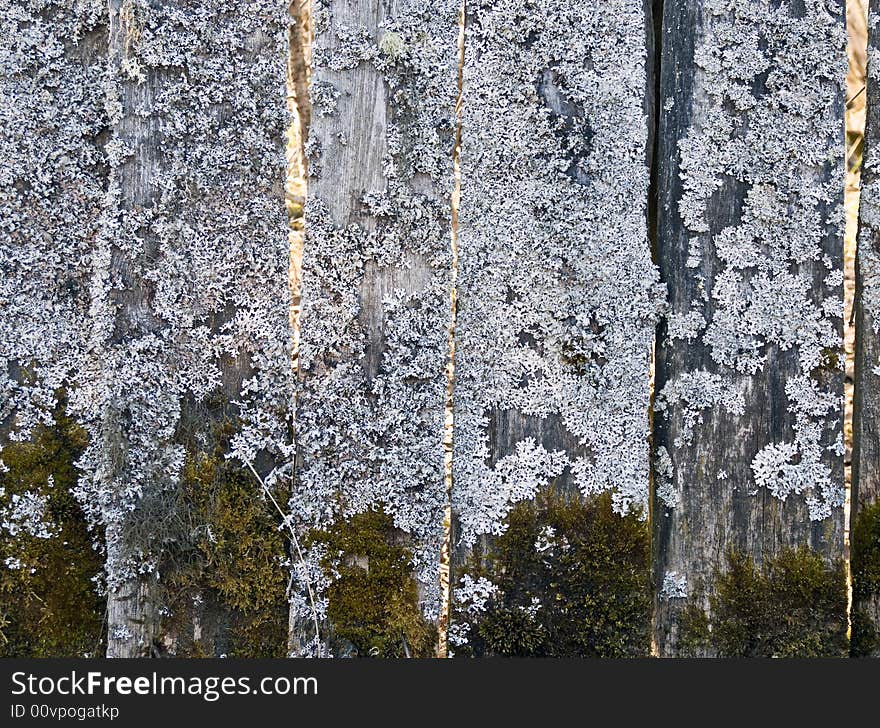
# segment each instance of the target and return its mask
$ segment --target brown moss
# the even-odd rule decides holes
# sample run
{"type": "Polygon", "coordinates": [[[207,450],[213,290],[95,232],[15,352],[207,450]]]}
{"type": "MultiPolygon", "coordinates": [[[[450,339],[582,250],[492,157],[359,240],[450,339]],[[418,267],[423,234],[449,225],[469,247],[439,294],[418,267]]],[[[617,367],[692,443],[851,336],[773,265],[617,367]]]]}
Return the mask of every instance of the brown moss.
{"type": "Polygon", "coordinates": [[[845,355],[840,347],[826,347],[821,349],[819,365],[810,372],[810,376],[821,383],[839,375],[841,358],[845,355]]]}
{"type": "Polygon", "coordinates": [[[173,648],[176,655],[197,657],[224,654],[236,657],[282,657],[286,654],[287,600],[286,542],[272,511],[253,476],[238,466],[225,460],[219,448],[215,455],[200,454],[188,457],[182,474],[180,499],[185,509],[188,535],[186,539],[170,548],[163,572],[168,574],[165,586],[165,611],[171,613],[165,627],[175,640],[173,648]]]}

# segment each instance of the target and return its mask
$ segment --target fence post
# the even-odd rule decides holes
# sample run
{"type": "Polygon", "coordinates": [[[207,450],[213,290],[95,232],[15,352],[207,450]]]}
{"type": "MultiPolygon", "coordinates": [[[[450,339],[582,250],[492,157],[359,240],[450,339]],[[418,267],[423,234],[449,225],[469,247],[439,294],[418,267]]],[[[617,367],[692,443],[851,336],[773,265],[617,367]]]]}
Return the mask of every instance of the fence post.
{"type": "MultiPolygon", "coordinates": [[[[84,403],[77,392],[88,370],[90,264],[107,180],[102,156],[107,122],[103,109],[102,77],[106,64],[107,38],[106,2],[78,3],[5,3],[2,21],[3,46],[0,52],[0,155],[3,161],[0,176],[0,453],[0,508],[6,521],[13,496],[38,505],[24,523],[17,519],[19,538],[12,538],[4,571],[11,579],[18,570],[19,583],[10,591],[4,579],[4,611],[12,617],[5,633],[37,632],[35,643],[51,644],[53,625],[61,625],[59,636],[69,646],[84,631],[87,647],[70,646],[71,654],[100,642],[100,613],[96,625],[79,624],[69,630],[74,614],[53,612],[53,605],[69,603],[50,598],[70,587],[83,597],[90,592],[94,556],[82,514],[69,504],[76,494],[75,460],[79,444],[70,451],[56,445],[80,439],[84,403]],[[52,564],[39,559],[51,550],[68,563],[53,573],[52,564]],[[29,560],[23,552],[29,540],[39,544],[29,560]],[[39,601],[39,619],[24,605],[39,601]],[[73,539],[70,528],[75,521],[82,533],[73,539]]],[[[75,608],[86,609],[87,598],[79,598],[75,608]]]]}
{"type": "MultiPolygon", "coordinates": [[[[454,412],[454,615],[449,650],[459,654],[639,654],[648,652],[649,604],[647,534],[612,542],[625,520],[610,513],[648,515],[648,426],[650,363],[654,328],[664,300],[648,241],[647,212],[653,81],[649,76],[652,24],[649,3],[523,4],[518,12],[486,1],[466,4],[454,412]],[[491,601],[491,619],[532,619],[536,625],[558,608],[547,600],[572,597],[546,570],[528,571],[509,593],[492,580],[513,565],[490,564],[499,553],[497,538],[516,520],[525,532],[537,527],[547,538],[548,554],[574,535],[559,526],[569,508],[573,529],[590,528],[603,517],[597,496],[609,496],[607,532],[596,540],[612,552],[609,572],[633,569],[639,585],[621,647],[604,649],[597,635],[573,634],[569,643],[545,636],[527,645],[510,623],[491,645],[478,636],[480,616],[491,601]],[[523,511],[537,498],[536,513],[523,511]]],[[[562,631],[579,622],[598,624],[608,616],[598,607],[588,615],[573,611],[562,631]]],[[[532,559],[534,541],[514,558],[532,559]]],[[[587,570],[597,592],[604,577],[587,570]]]]}
{"type": "MultiPolygon", "coordinates": [[[[655,539],[656,641],[661,655],[679,655],[679,618],[690,599],[698,609],[707,609],[715,570],[725,568],[728,550],[734,547],[759,563],[788,547],[808,545],[832,562],[843,557],[843,406],[842,289],[844,89],[846,50],[844,2],[722,3],[666,0],[663,17],[658,168],[658,233],[660,270],[668,288],[670,312],[657,338],[654,535],[655,539]]],[[[714,648],[704,647],[694,653],[711,654],[714,648]]]]}
{"type": "MultiPolygon", "coordinates": [[[[168,595],[176,554],[187,553],[187,560],[210,546],[211,514],[243,487],[256,503],[263,504],[261,488],[246,466],[266,475],[276,462],[292,457],[288,428],[291,390],[287,278],[288,260],[287,222],[283,206],[286,42],[285,3],[280,0],[152,4],[136,0],[110,0],[110,60],[105,90],[113,136],[107,146],[111,173],[103,232],[95,257],[92,290],[92,344],[98,366],[93,385],[93,439],[82,462],[93,475],[90,495],[107,530],[108,656],[144,656],[157,652],[222,654],[237,648],[230,633],[230,596],[195,579],[191,592],[168,595]],[[160,616],[162,606],[174,614],[160,616]]],[[[284,644],[283,545],[265,559],[278,561],[280,645],[284,644]]],[[[274,535],[277,528],[268,515],[255,519],[274,535]]]]}
{"type": "Polygon", "coordinates": [[[880,167],[876,154],[880,129],[880,98],[877,93],[880,76],[875,55],[880,44],[876,23],[880,10],[880,3],[872,0],[868,10],[868,53],[866,95],[867,112],[861,179],[855,308],[856,338],[854,381],[852,522],[851,539],[853,584],[852,629],[852,652],[854,656],[880,656],[880,582],[877,577],[880,560],[880,419],[880,304],[876,293],[880,288],[880,167]]]}
{"type": "Polygon", "coordinates": [[[335,654],[376,652],[383,655],[434,654],[433,621],[440,614],[439,567],[445,500],[443,449],[445,374],[452,274],[450,232],[457,70],[458,2],[441,0],[428,6],[416,0],[395,0],[389,3],[328,1],[312,6],[311,121],[306,150],[309,172],[302,274],[300,373],[302,384],[298,393],[296,486],[289,507],[307,547],[305,561],[294,570],[297,583],[291,606],[290,653],[313,652],[316,613],[322,624],[320,638],[335,654]],[[372,612],[374,600],[395,605],[388,617],[372,612]],[[393,564],[413,562],[416,580],[393,564]],[[328,583],[325,569],[333,567],[341,576],[328,583]],[[344,552],[338,564],[326,553],[344,552]],[[358,588],[363,598],[350,602],[358,588]]]}

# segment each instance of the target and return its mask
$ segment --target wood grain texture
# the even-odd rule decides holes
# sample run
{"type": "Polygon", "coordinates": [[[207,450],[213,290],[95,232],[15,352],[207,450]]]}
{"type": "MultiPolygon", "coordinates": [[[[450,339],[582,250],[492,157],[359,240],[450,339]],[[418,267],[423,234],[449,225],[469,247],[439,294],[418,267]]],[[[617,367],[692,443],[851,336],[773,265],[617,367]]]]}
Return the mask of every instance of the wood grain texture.
{"type": "MultiPolygon", "coordinates": [[[[458,297],[455,364],[453,486],[455,600],[467,599],[461,587],[468,557],[485,557],[512,507],[549,488],[577,498],[610,492],[615,512],[647,514],[649,374],[654,328],[664,302],[647,235],[649,120],[653,87],[647,54],[653,30],[649,4],[626,2],[558,4],[557,2],[467,2],[462,119],[458,297]]],[[[461,647],[466,636],[453,630],[451,650],[461,647]]]]}
{"type": "MultiPolygon", "coordinates": [[[[285,3],[275,0],[215,4],[180,0],[158,3],[112,0],[110,6],[109,76],[105,86],[113,137],[107,147],[112,176],[92,282],[92,343],[96,361],[92,444],[83,461],[91,475],[91,501],[106,531],[108,596],[108,656],[144,656],[197,642],[196,652],[215,654],[230,652],[223,614],[198,614],[209,598],[176,599],[160,591],[173,573],[168,555],[191,541],[181,481],[185,462],[198,466],[207,458],[229,458],[243,474],[248,463],[265,475],[291,454],[289,427],[291,386],[287,278],[288,258],[287,223],[283,205],[286,41],[285,3]],[[176,622],[190,624],[195,634],[160,633],[159,610],[190,601],[193,614],[176,622]]],[[[262,498],[259,482],[253,479],[253,498],[262,498]]]]}
{"type": "Polygon", "coordinates": [[[0,182],[0,401],[0,436],[26,440],[37,423],[51,424],[57,390],[65,387],[75,390],[88,358],[89,320],[89,284],[92,250],[97,233],[108,176],[102,149],[108,132],[101,85],[107,56],[107,12],[101,1],[79,3],[75,8],[60,3],[37,4],[18,0],[0,2],[4,43],[0,81],[0,152],[4,161],[0,182]]]}
{"type": "MultiPolygon", "coordinates": [[[[67,526],[83,517],[71,500],[73,494],[86,507],[67,453],[43,449],[41,442],[63,442],[84,418],[89,400],[81,398],[82,385],[89,375],[89,286],[95,241],[98,235],[108,173],[104,155],[108,122],[103,106],[103,79],[107,61],[107,2],[34,2],[30,0],[1,0],[0,19],[0,167],[0,532],[4,547],[4,584],[17,584],[5,597],[13,603],[12,626],[3,630],[14,635],[16,620],[32,620],[33,631],[42,641],[54,619],[65,636],[75,634],[86,625],[67,626],[84,612],[71,611],[64,591],[68,587],[42,551],[25,566],[30,534],[41,534],[40,542],[62,555],[62,574],[79,574],[88,589],[96,554],[90,537],[71,538],[67,526]],[[28,479],[39,478],[40,468],[27,464],[24,482],[16,482],[15,452],[36,447],[49,472],[67,472],[66,478],[43,475],[43,493],[28,479]],[[27,604],[41,604],[41,616],[36,619],[27,604]],[[68,503],[59,514],[56,503],[68,503]],[[23,510],[17,503],[33,504],[23,510]]],[[[82,594],[78,605],[88,605],[95,595],[82,594]]],[[[99,629],[91,644],[101,644],[99,629]]]]}
{"type": "MultiPolygon", "coordinates": [[[[852,521],[854,588],[853,619],[854,642],[858,632],[874,630],[880,635],[880,596],[876,584],[869,583],[859,567],[870,568],[869,563],[859,564],[859,553],[871,554],[870,531],[858,527],[860,521],[880,500],[880,247],[880,104],[880,72],[876,54],[880,46],[880,28],[876,25],[880,14],[880,3],[872,0],[868,12],[867,114],[861,178],[855,307],[856,337],[854,379],[852,521]]],[[[880,640],[868,649],[872,656],[880,656],[880,640]]],[[[875,525],[873,551],[876,555],[878,536],[875,525]]]]}
{"type": "Polygon", "coordinates": [[[671,308],[657,339],[654,530],[655,541],[656,641],[661,655],[677,655],[678,615],[689,596],[705,607],[715,568],[723,568],[728,549],[738,548],[758,561],[784,548],[807,544],[831,560],[843,557],[843,355],[842,350],[843,102],[846,56],[843,2],[731,2],[666,0],[662,28],[661,117],[657,163],[659,261],[671,308]]]}
{"type": "MultiPolygon", "coordinates": [[[[311,114],[307,151],[309,176],[305,223],[300,364],[301,387],[298,395],[296,487],[289,507],[298,529],[329,529],[344,517],[384,508],[411,549],[423,615],[432,621],[439,613],[439,562],[445,494],[442,450],[447,339],[452,268],[450,231],[455,102],[457,95],[457,2],[333,0],[313,4],[311,18],[314,34],[310,92],[311,114]]],[[[313,548],[297,572],[291,610],[291,654],[315,650],[307,573],[320,595],[318,607],[324,617],[326,580],[320,554],[313,548]]]]}

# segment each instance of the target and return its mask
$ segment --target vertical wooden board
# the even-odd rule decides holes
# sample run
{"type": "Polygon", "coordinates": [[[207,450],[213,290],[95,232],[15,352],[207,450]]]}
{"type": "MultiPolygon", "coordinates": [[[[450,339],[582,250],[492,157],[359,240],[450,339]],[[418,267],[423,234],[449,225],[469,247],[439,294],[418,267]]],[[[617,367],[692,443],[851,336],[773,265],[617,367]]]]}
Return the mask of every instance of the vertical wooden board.
{"type": "Polygon", "coordinates": [[[3,600],[0,610],[10,617],[4,629],[2,654],[10,656],[79,655],[100,643],[100,611],[83,645],[77,641],[85,623],[65,626],[82,615],[97,567],[84,520],[70,497],[76,482],[75,459],[82,433],[75,420],[65,414],[65,408],[80,416],[75,398],[87,357],[90,265],[107,178],[103,152],[107,122],[103,107],[103,76],[106,65],[107,29],[106,3],[99,0],[75,3],[1,0],[0,11],[0,160],[0,458],[0,552],[3,600]],[[53,556],[67,561],[56,571],[53,556]],[[31,631],[33,641],[21,637],[31,631]],[[24,655],[20,649],[37,649],[24,655]]]}
{"type": "Polygon", "coordinates": [[[658,164],[658,232],[660,269],[669,291],[670,313],[659,333],[657,349],[655,547],[656,639],[661,655],[677,655],[679,616],[689,596],[705,609],[715,568],[724,569],[728,550],[734,547],[759,563],[786,548],[807,544],[829,560],[843,558],[843,404],[842,291],[844,82],[846,71],[845,3],[820,0],[714,2],[669,0],[663,17],[658,164]]]}
{"type": "Polygon", "coordinates": [[[855,310],[856,318],[856,338],[854,383],[852,524],[851,537],[853,584],[852,631],[853,655],[858,656],[880,656],[880,150],[880,27],[880,4],[874,0],[868,5],[867,112],[861,179],[855,310]]]}
{"type": "Polygon", "coordinates": [[[97,232],[106,179],[101,143],[107,124],[103,108],[102,80],[106,59],[107,17],[101,2],[83,3],[72,9],[61,3],[45,3],[45,17],[38,4],[8,0],[2,4],[4,38],[2,85],[2,156],[4,160],[0,192],[2,219],[0,297],[0,322],[2,369],[0,384],[0,429],[14,439],[26,439],[36,423],[51,424],[56,390],[74,383],[83,367],[88,333],[88,289],[92,245],[97,232]]]}
{"type": "MultiPolygon", "coordinates": [[[[260,484],[246,469],[250,464],[265,476],[276,462],[292,457],[288,427],[292,378],[290,367],[287,222],[283,203],[287,5],[280,0],[236,0],[232,2],[110,0],[110,73],[104,89],[113,134],[107,148],[112,173],[100,243],[95,255],[91,290],[94,362],[88,395],[92,443],[81,461],[89,479],[83,491],[95,519],[106,529],[107,557],[109,656],[142,656],[157,652],[235,654],[229,616],[235,599],[217,574],[212,588],[195,576],[190,590],[175,594],[175,561],[201,560],[215,546],[220,507],[244,488],[254,503],[264,503],[260,484]]],[[[276,564],[280,604],[278,646],[284,644],[284,548],[264,558],[276,564]]],[[[258,521],[269,520],[268,504],[258,521]]],[[[217,563],[236,558],[228,552],[217,563]]],[[[237,515],[246,524],[250,511],[237,515]]]]}
{"type": "MultiPolygon", "coordinates": [[[[654,330],[664,299],[647,236],[648,166],[651,88],[647,73],[651,26],[650,6],[633,0],[569,4],[524,0],[490,1],[467,2],[463,91],[455,380],[453,482],[455,607],[460,618],[449,630],[450,652],[468,653],[467,610],[480,610],[489,589],[485,576],[474,580],[467,562],[491,556],[495,539],[506,531],[511,511],[547,489],[578,500],[609,493],[614,513],[647,515],[649,480],[648,450],[650,361],[654,330]]],[[[647,557],[641,566],[647,579],[647,557]]]]}
{"type": "MultiPolygon", "coordinates": [[[[412,633],[391,623],[398,617],[426,635],[439,612],[439,556],[443,538],[444,480],[443,457],[444,398],[452,268],[450,229],[457,86],[457,1],[395,0],[383,3],[334,0],[312,5],[313,30],[308,195],[305,218],[300,363],[301,386],[298,396],[296,486],[290,502],[291,517],[308,541],[306,562],[298,565],[291,607],[291,654],[312,653],[316,648],[313,621],[321,619],[322,639],[336,653],[403,655],[414,648],[412,633]],[[419,590],[408,576],[382,588],[378,552],[389,549],[412,564],[419,590]],[[344,606],[348,591],[363,580],[370,596],[351,603],[355,610],[370,610],[372,601],[398,604],[400,611],[387,618],[354,612],[344,606]]],[[[433,651],[436,640],[425,640],[422,646],[433,651]]]]}

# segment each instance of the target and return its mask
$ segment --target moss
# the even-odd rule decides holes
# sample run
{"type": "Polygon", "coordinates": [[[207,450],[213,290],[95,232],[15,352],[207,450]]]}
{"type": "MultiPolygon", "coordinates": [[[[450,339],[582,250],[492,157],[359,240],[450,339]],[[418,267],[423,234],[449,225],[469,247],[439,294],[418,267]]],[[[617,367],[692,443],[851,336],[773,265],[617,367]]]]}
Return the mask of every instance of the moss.
{"type": "Polygon", "coordinates": [[[847,654],[847,589],[843,561],[828,566],[820,555],[807,547],[786,550],[767,560],[759,569],[750,557],[735,550],[729,551],[726,570],[715,569],[709,603],[709,614],[702,614],[700,595],[694,595],[679,621],[681,654],[713,653],[726,657],[839,657],[847,654]]]}
{"type": "Polygon", "coordinates": [[[851,631],[850,656],[854,658],[875,656],[880,650],[880,632],[868,613],[862,609],[854,609],[851,618],[851,631]]]}
{"type": "Polygon", "coordinates": [[[323,565],[327,572],[339,575],[327,589],[328,605],[327,614],[336,639],[350,644],[357,656],[394,658],[434,656],[437,642],[436,627],[425,619],[420,609],[418,591],[412,568],[412,551],[403,533],[394,527],[393,518],[382,510],[371,510],[339,521],[328,530],[312,532],[306,541],[307,545],[324,544],[328,550],[323,565]]]}
{"type": "Polygon", "coordinates": [[[224,459],[220,447],[214,455],[199,454],[188,457],[182,474],[181,497],[186,508],[189,539],[171,549],[164,570],[168,575],[165,587],[166,609],[171,615],[166,626],[177,638],[175,653],[179,656],[213,656],[224,653],[234,657],[283,657],[286,653],[287,610],[286,588],[288,575],[285,565],[285,539],[254,478],[235,464],[224,459]],[[199,628],[196,632],[189,626],[198,620],[199,628]]]}
{"type": "Polygon", "coordinates": [[[692,599],[687,602],[679,618],[679,638],[677,646],[679,656],[687,657],[697,656],[711,643],[711,628],[708,615],[698,604],[699,599],[692,599]]]}
{"type": "Polygon", "coordinates": [[[852,566],[854,599],[859,600],[866,599],[880,594],[880,500],[870,505],[861,508],[857,515],[852,534],[852,566]]]}
{"type": "Polygon", "coordinates": [[[73,495],[79,474],[74,464],[87,446],[87,436],[83,428],[65,414],[65,398],[60,393],[53,426],[38,426],[30,441],[5,444],[1,457],[9,471],[0,474],[0,508],[7,506],[13,494],[34,493],[46,499],[45,521],[55,524],[51,538],[40,538],[25,532],[0,540],[0,657],[71,657],[102,654],[104,649],[103,621],[104,602],[97,592],[94,579],[102,570],[102,560],[88,531],[86,519],[73,495]],[[13,569],[5,565],[7,559],[17,560],[22,567],[13,569]]]}
{"type": "Polygon", "coordinates": [[[823,382],[829,378],[839,374],[841,358],[843,354],[842,350],[838,347],[825,347],[821,349],[819,365],[810,372],[810,376],[817,381],[823,382]]]}
{"type": "Polygon", "coordinates": [[[457,655],[488,656],[604,657],[642,656],[648,654],[651,611],[649,568],[650,543],[646,524],[636,513],[621,517],[612,511],[612,498],[608,493],[590,499],[568,498],[548,489],[540,493],[534,502],[522,502],[514,507],[507,518],[507,531],[493,542],[489,555],[483,559],[476,553],[464,567],[462,576],[488,579],[498,589],[482,610],[469,610],[465,604],[455,604],[453,621],[468,632],[468,645],[452,645],[457,655]]]}
{"type": "Polygon", "coordinates": [[[853,613],[852,622],[852,656],[864,656],[876,653],[880,646],[880,635],[876,624],[866,609],[859,608],[860,604],[872,602],[880,603],[880,501],[860,508],[853,524],[851,562],[853,585],[853,601],[856,608],[853,613]]]}

